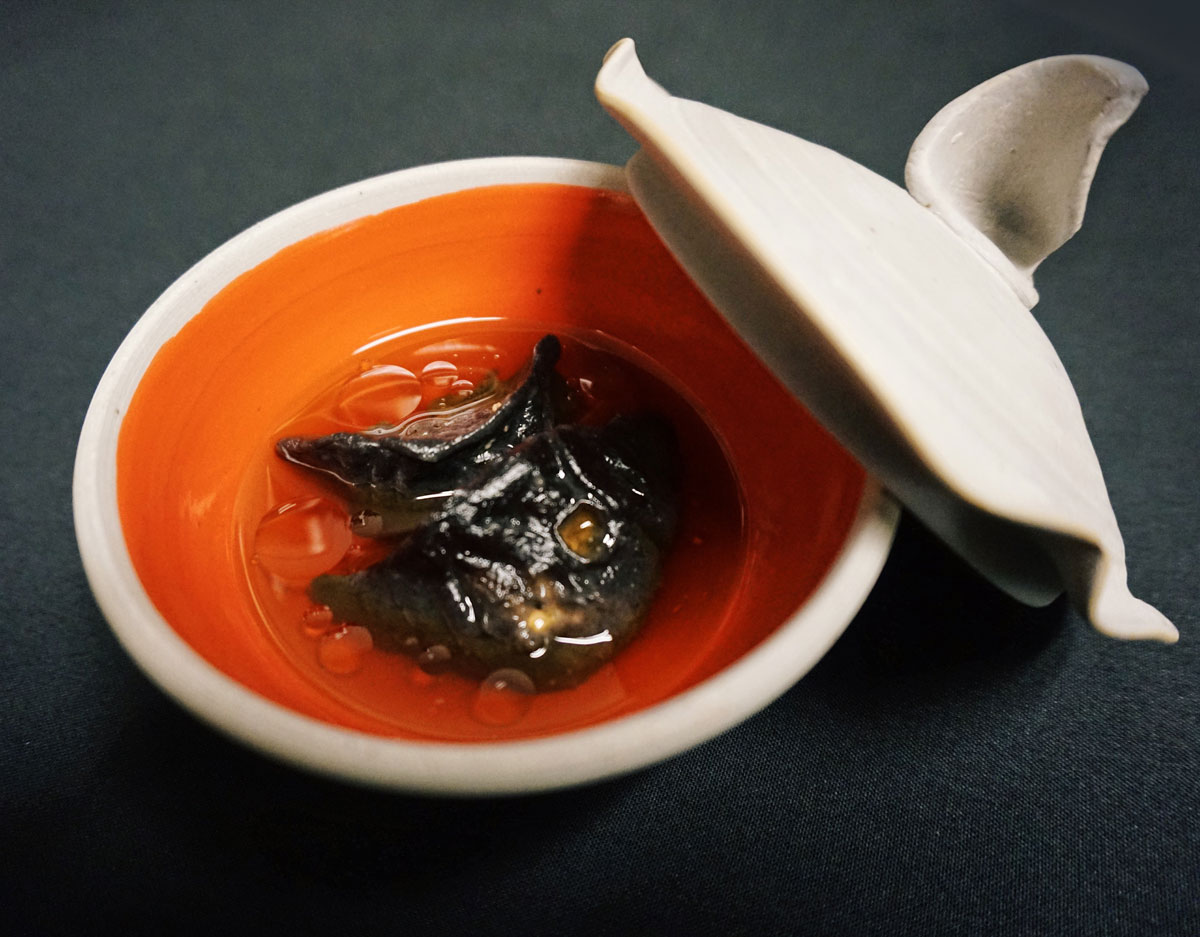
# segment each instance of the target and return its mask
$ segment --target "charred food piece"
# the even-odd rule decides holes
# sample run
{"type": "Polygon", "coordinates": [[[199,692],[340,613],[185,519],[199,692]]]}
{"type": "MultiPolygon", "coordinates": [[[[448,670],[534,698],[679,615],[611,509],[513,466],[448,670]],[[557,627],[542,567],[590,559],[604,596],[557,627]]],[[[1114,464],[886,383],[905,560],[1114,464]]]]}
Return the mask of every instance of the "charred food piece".
{"type": "Polygon", "coordinates": [[[659,581],[663,554],[672,537],[677,513],[677,451],[670,425],[655,417],[617,418],[603,428],[564,426],[538,432],[487,465],[470,488],[455,494],[437,515],[410,534],[389,558],[357,574],[320,576],[311,583],[311,598],[332,608],[335,618],[367,626],[379,647],[416,654],[434,647],[450,668],[478,677],[503,667],[525,671],[540,690],[574,686],[610,659],[635,634],[659,581]]]}
{"type": "Polygon", "coordinates": [[[619,417],[603,427],[556,425],[568,397],[565,383],[554,369],[562,349],[553,335],[539,340],[525,374],[462,407],[424,414],[395,428],[282,440],[276,447],[282,458],[330,478],[363,514],[381,520],[377,533],[407,532],[391,556],[358,573],[317,577],[309,589],[314,601],[329,606],[338,620],[366,626],[378,647],[430,659],[460,672],[481,677],[503,668],[519,668],[542,690],[575,685],[610,659],[635,634],[659,582],[663,553],[672,539],[678,507],[679,454],[671,425],[656,416],[619,417]]]}
{"type": "Polygon", "coordinates": [[[290,437],[277,442],[276,451],[283,459],[323,475],[335,484],[352,504],[364,510],[360,518],[381,517],[377,530],[359,530],[364,533],[384,533],[407,529],[427,516],[474,475],[528,437],[555,423],[566,395],[565,384],[554,369],[562,349],[556,336],[547,335],[537,343],[529,366],[513,380],[458,406],[421,414],[395,427],[381,427],[361,433],[337,433],[316,438],[290,437]]]}

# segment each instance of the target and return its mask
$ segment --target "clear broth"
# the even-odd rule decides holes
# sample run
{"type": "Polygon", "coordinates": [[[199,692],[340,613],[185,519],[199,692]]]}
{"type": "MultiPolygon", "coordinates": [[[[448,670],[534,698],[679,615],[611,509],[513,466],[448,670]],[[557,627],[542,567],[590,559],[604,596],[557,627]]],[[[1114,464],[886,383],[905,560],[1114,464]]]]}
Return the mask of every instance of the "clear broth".
{"type": "Polygon", "coordinates": [[[264,444],[260,456],[245,474],[235,513],[240,562],[265,628],[296,669],[343,704],[408,735],[460,741],[528,736],[563,731],[635,710],[646,697],[687,686],[706,659],[719,630],[729,626],[729,609],[746,548],[740,492],[722,446],[681,389],[672,386],[645,357],[601,334],[529,324],[480,321],[422,328],[377,339],[264,444]],[[520,370],[538,339],[551,330],[564,341],[558,372],[588,400],[581,422],[600,425],[618,414],[649,410],[668,416],[677,431],[684,468],[679,528],[655,599],[635,641],[578,688],[531,695],[497,687],[370,646],[369,636],[333,621],[306,596],[307,580],[323,571],[350,572],[369,565],[388,553],[388,543],[349,534],[351,511],[318,476],[283,462],[272,452],[275,439],[296,435],[313,436],[398,421],[449,391],[457,381],[476,383],[490,370],[505,379],[520,370]],[[263,526],[268,529],[269,551],[262,550],[263,526]]]}
{"type": "MultiPolygon", "coordinates": [[[[396,207],[297,241],[231,281],[162,346],[148,367],[123,418],[117,454],[118,505],[128,553],[147,594],[166,622],[201,658],[241,685],[297,713],[334,725],[380,735],[455,741],[535,736],[612,719],[660,703],[727,667],[764,640],[806,600],[834,562],[856,516],[865,480],[862,469],[773,377],[690,282],[627,194],[551,183],[473,188],[396,207]],[[327,622],[306,614],[305,576],[279,587],[255,567],[253,538],[264,515],[284,504],[325,496],[308,476],[275,460],[271,445],[283,433],[331,429],[330,395],[366,367],[425,368],[429,355],[465,370],[481,362],[471,342],[495,347],[501,372],[524,362],[533,340],[548,330],[570,340],[563,368],[604,384],[604,402],[656,406],[674,420],[685,443],[688,475],[684,522],[650,618],[638,639],[606,670],[575,691],[544,694],[519,720],[497,727],[471,714],[479,687],[463,680],[424,681],[405,659],[364,651],[357,635],[324,648],[327,622]]],[[[341,534],[354,562],[367,562],[378,545],[341,534]]],[[[349,411],[379,404],[373,390],[356,399],[349,411]]]]}

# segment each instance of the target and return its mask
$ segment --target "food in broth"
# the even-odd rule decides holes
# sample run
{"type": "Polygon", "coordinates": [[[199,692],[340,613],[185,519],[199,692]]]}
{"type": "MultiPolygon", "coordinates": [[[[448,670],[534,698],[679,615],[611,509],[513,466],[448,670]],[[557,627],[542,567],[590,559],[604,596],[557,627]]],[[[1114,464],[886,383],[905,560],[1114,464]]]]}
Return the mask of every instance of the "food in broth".
{"type": "Polygon", "coordinates": [[[621,415],[601,426],[573,425],[571,393],[555,369],[562,346],[549,334],[537,343],[526,371],[505,384],[490,380],[460,393],[451,393],[401,424],[311,438],[290,436],[276,444],[280,457],[333,481],[353,507],[355,531],[361,535],[396,538],[395,549],[384,559],[355,573],[318,575],[309,586],[310,598],[331,610],[334,619],[368,629],[375,646],[415,657],[427,671],[442,668],[478,677],[501,674],[509,688],[530,691],[573,687],[604,664],[634,636],[658,585],[664,554],[672,540],[678,513],[680,458],[671,423],[654,414],[621,415]]]}

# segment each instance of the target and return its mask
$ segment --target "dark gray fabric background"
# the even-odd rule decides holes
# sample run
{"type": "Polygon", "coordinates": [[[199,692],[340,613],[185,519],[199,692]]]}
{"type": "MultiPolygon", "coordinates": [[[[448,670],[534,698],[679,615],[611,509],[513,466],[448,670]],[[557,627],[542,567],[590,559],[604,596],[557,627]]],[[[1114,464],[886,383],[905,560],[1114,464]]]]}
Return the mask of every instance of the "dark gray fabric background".
{"type": "Polygon", "coordinates": [[[0,927],[8,933],[571,934],[1200,934],[1200,623],[1196,602],[1200,544],[1197,290],[1200,286],[1200,105],[1195,17],[1168,3],[868,2],[656,3],[21,3],[0,4],[0,592],[0,927]],[[648,71],[670,89],[827,144],[898,182],[910,141],[944,102],[997,72],[1042,55],[1081,51],[1116,56],[1142,68],[1152,92],[1103,157],[1082,232],[1039,271],[1039,316],[1075,382],[1128,544],[1131,586],[1179,624],[1178,646],[1120,644],[1095,634],[1063,602],[1035,612],[1002,598],[907,518],[880,583],[844,637],[808,678],[760,715],[698,750],[625,779],[547,796],[478,802],[410,799],[313,778],[226,741],[157,692],[122,653],[91,600],[73,541],[69,488],[75,442],[92,389],[124,335],[154,298],[193,262],[252,222],[319,191],[392,169],[460,157],[535,153],[624,162],[634,146],[593,100],[591,82],[607,47],[625,34],[635,37],[648,71]]]}

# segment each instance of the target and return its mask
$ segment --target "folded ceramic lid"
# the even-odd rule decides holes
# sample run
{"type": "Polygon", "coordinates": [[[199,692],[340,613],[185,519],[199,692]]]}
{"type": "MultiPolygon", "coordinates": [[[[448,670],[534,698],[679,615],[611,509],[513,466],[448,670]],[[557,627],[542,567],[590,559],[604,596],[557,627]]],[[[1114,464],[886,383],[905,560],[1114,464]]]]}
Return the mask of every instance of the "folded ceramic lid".
{"type": "MultiPolygon", "coordinates": [[[[1052,346],[1028,309],[1036,300],[1031,274],[1039,261],[1077,231],[1095,165],[1108,137],[1134,110],[1147,87],[1136,69],[1094,56],[1067,56],[1030,63],[987,82],[948,105],[924,130],[909,155],[908,192],[831,150],[703,104],[673,97],[646,76],[628,39],[610,50],[595,84],[598,98],[642,146],[626,168],[631,191],[665,243],[735,329],[809,409],[922,520],[992,582],[1024,602],[1044,605],[1065,590],[1098,630],[1118,637],[1176,640],[1176,629],[1158,611],[1128,593],[1124,547],[1073,387],[1052,346]]],[[[803,466],[780,466],[780,484],[804,485],[803,466]]]]}

